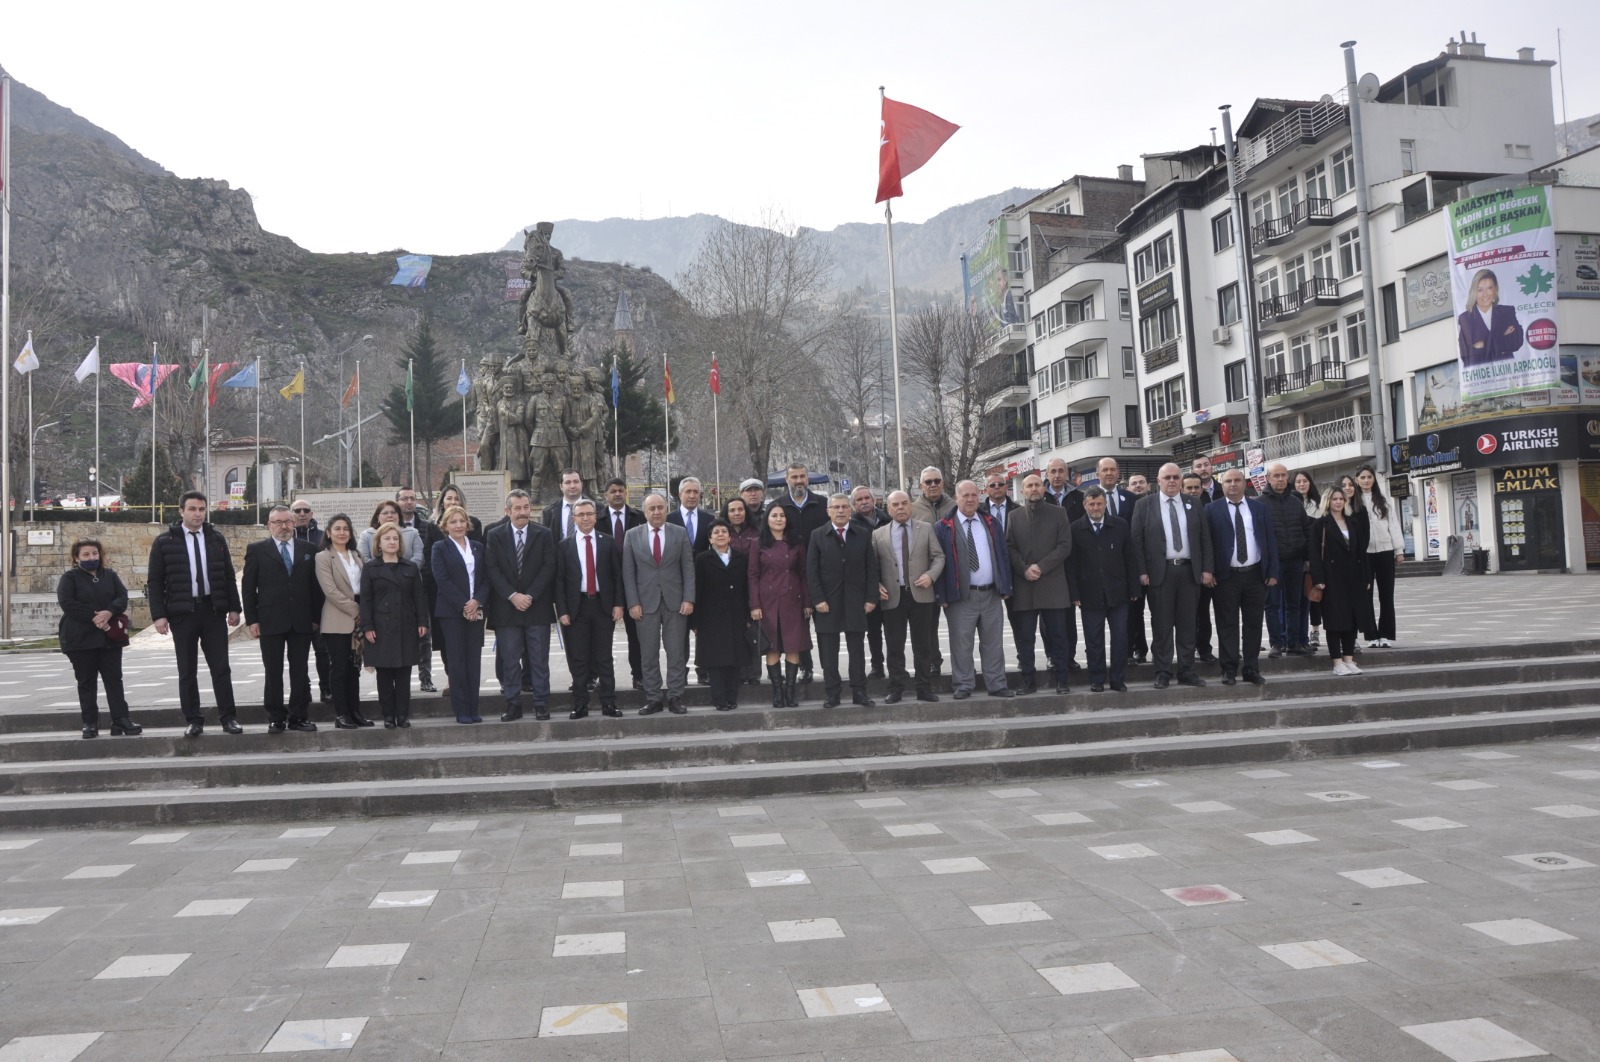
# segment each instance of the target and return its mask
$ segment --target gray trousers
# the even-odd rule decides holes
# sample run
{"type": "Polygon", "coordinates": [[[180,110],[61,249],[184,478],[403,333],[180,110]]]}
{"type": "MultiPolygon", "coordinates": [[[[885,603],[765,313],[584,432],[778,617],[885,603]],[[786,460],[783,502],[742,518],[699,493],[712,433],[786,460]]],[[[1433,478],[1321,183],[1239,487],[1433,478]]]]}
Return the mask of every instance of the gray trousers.
{"type": "Polygon", "coordinates": [[[681,698],[686,688],[689,653],[689,635],[688,618],[675,610],[663,608],[655,612],[645,612],[636,623],[639,637],[644,688],[647,700],[654,702],[669,698],[681,698]],[[667,657],[665,690],[660,659],[663,646],[667,657]]]}
{"type": "Polygon", "coordinates": [[[952,692],[972,691],[975,686],[973,651],[974,633],[979,639],[985,687],[992,692],[1007,688],[1003,640],[1006,618],[1003,598],[992,589],[967,589],[961,598],[946,607],[946,618],[951,654],[952,692]]]}

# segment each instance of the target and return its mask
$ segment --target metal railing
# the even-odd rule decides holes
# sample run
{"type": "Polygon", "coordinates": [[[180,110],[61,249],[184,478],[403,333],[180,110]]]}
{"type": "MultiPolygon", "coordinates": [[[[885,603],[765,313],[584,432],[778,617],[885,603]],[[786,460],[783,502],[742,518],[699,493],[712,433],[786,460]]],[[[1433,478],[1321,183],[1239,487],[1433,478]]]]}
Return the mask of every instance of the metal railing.
{"type": "Polygon", "coordinates": [[[1256,246],[1268,246],[1288,238],[1296,231],[1309,223],[1325,224],[1331,223],[1333,216],[1333,201],[1327,198],[1311,197],[1295,203],[1290,213],[1279,217],[1269,218],[1251,228],[1252,240],[1256,246]]]}
{"type": "Polygon", "coordinates": [[[1305,454],[1347,445],[1372,442],[1372,415],[1358,415],[1348,418],[1319,424],[1264,438],[1260,445],[1266,460],[1283,460],[1305,454]]]}
{"type": "Polygon", "coordinates": [[[1330,130],[1348,122],[1347,90],[1342,88],[1312,106],[1295,109],[1259,135],[1241,143],[1235,162],[1237,179],[1243,180],[1250,170],[1267,161],[1280,152],[1318,138],[1330,130]]]}
{"type": "Polygon", "coordinates": [[[1328,360],[1322,360],[1302,369],[1269,377],[1264,382],[1265,395],[1269,397],[1284,395],[1303,390],[1317,383],[1332,381],[1344,382],[1345,378],[1345,363],[1328,360]]]}

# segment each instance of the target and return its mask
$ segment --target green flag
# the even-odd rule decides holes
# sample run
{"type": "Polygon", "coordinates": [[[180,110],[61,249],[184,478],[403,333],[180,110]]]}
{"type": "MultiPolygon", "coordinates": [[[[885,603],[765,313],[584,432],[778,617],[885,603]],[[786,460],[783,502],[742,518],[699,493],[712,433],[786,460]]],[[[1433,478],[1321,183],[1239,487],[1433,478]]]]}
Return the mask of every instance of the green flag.
{"type": "Polygon", "coordinates": [[[204,383],[206,375],[206,362],[204,359],[197,363],[188,381],[188,385],[191,391],[196,391],[204,383]]]}
{"type": "Polygon", "coordinates": [[[412,364],[408,361],[407,377],[406,378],[404,391],[406,402],[406,407],[408,411],[414,410],[414,392],[412,370],[412,364]]]}

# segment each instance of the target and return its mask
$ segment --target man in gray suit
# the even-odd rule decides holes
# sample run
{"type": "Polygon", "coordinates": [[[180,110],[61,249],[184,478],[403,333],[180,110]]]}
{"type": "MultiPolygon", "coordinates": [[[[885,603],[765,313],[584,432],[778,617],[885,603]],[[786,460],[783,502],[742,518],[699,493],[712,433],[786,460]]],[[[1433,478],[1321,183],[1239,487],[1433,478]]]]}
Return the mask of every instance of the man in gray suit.
{"type": "Polygon", "coordinates": [[[1159,491],[1141,498],[1135,505],[1132,522],[1132,544],[1140,575],[1140,584],[1147,587],[1152,619],[1152,653],[1156,668],[1155,689],[1167,689],[1174,674],[1174,649],[1176,645],[1176,676],[1181,685],[1205,686],[1194,666],[1197,611],[1200,588],[1214,586],[1212,542],[1209,524],[1198,500],[1181,495],[1182,472],[1174,462],[1161,466],[1158,475],[1159,491]]]}
{"type": "Polygon", "coordinates": [[[915,691],[918,701],[937,702],[940,698],[932,691],[932,679],[936,672],[937,606],[934,586],[943,573],[945,558],[929,523],[911,518],[912,502],[907,492],[896,490],[885,501],[891,519],[872,532],[873,544],[878,556],[879,582],[878,592],[884,617],[884,636],[889,675],[889,692],[885,700],[888,704],[900,703],[906,683],[905,646],[908,629],[911,637],[915,691]]]}
{"type": "Polygon", "coordinates": [[[667,523],[667,502],[660,494],[650,494],[644,501],[645,524],[627,530],[623,552],[624,591],[629,614],[635,620],[640,640],[647,703],[637,714],[654,715],[665,708],[678,715],[687,712],[681,701],[687,682],[688,644],[688,618],[694,610],[695,589],[693,548],[683,527],[667,523]],[[660,655],[664,643],[667,657],[666,687],[664,691],[660,655]]]}

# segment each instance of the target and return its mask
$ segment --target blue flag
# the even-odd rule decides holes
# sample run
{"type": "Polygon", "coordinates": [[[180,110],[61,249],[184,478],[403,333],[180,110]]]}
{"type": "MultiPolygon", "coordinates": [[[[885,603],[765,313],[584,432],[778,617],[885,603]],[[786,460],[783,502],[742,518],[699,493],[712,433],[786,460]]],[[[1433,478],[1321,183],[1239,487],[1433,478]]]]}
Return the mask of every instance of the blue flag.
{"type": "Polygon", "coordinates": [[[611,392],[612,402],[614,410],[620,408],[620,381],[617,358],[614,354],[613,363],[611,369],[611,392]]]}
{"type": "Polygon", "coordinates": [[[257,388],[257,374],[256,365],[252,364],[223,382],[220,386],[234,388],[257,388]]]}
{"type": "Polygon", "coordinates": [[[466,396],[471,389],[471,383],[463,363],[456,384],[455,390],[458,395],[462,396],[466,396]]]}
{"type": "Polygon", "coordinates": [[[424,288],[432,262],[431,255],[405,255],[397,258],[397,271],[389,284],[413,288],[424,288]]]}

